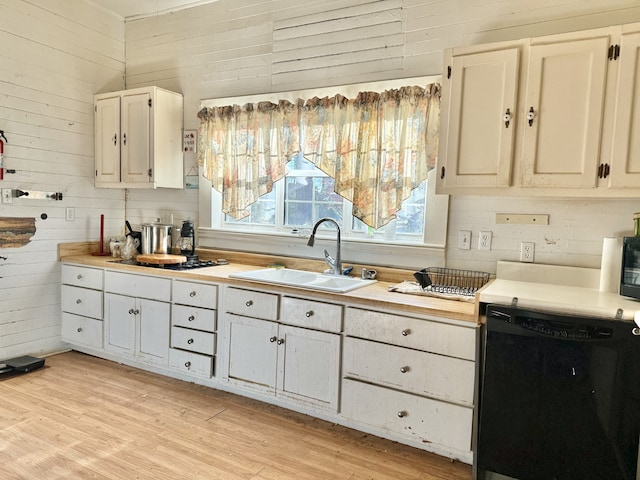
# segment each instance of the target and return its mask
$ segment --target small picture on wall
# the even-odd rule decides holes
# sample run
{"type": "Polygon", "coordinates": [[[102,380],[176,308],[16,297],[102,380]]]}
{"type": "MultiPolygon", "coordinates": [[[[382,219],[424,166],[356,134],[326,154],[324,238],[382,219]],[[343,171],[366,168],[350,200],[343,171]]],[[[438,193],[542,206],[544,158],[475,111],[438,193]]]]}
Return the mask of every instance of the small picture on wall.
{"type": "Polygon", "coordinates": [[[186,175],[185,178],[185,188],[188,189],[198,189],[199,187],[199,182],[198,175],[186,175]]]}

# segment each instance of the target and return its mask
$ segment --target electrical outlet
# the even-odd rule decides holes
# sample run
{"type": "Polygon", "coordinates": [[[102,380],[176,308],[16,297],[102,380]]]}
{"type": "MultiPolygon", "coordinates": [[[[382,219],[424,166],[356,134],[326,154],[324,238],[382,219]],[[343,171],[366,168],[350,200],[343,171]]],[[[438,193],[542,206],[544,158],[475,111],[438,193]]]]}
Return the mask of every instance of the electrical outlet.
{"type": "Polygon", "coordinates": [[[12,202],[12,190],[9,188],[3,188],[1,189],[2,199],[2,203],[5,204],[11,204],[12,202]]]}
{"type": "Polygon", "coordinates": [[[72,207],[67,207],[65,211],[65,215],[66,221],[74,221],[75,219],[75,209],[72,207]]]}
{"type": "Polygon", "coordinates": [[[534,263],[535,247],[535,242],[521,242],[520,247],[520,261],[523,262],[534,263]]]}
{"type": "Polygon", "coordinates": [[[480,234],[478,244],[478,250],[484,250],[488,251],[491,250],[492,238],[492,232],[490,231],[481,231],[480,234]]]}
{"type": "Polygon", "coordinates": [[[463,230],[459,231],[458,244],[458,248],[461,249],[470,249],[471,247],[471,231],[463,230]]]}

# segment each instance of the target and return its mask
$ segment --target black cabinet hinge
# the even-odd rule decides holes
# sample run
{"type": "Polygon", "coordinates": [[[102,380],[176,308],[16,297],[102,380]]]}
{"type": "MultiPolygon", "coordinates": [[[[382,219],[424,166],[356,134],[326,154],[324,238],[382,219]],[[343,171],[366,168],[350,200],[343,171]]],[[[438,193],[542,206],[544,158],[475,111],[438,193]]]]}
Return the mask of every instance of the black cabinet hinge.
{"type": "Polygon", "coordinates": [[[152,171],[151,167],[148,171],[148,176],[151,177],[152,177],[152,171]]]}
{"type": "Polygon", "coordinates": [[[149,99],[148,101],[148,105],[151,109],[152,105],[152,99],[149,99]]]}
{"type": "Polygon", "coordinates": [[[451,66],[448,66],[447,69],[447,78],[450,79],[451,77],[451,73],[452,71],[451,66]]]}
{"type": "Polygon", "coordinates": [[[620,45],[616,44],[617,45],[610,45],[610,46],[608,50],[608,58],[610,61],[613,60],[617,60],[620,56],[620,45]]]}
{"type": "Polygon", "coordinates": [[[440,178],[443,179],[444,179],[445,175],[445,168],[443,165],[441,168],[441,173],[440,178]]]}
{"type": "Polygon", "coordinates": [[[600,164],[598,168],[598,178],[599,178],[603,179],[608,177],[610,173],[610,167],[608,163],[604,163],[606,164],[600,164]]]}

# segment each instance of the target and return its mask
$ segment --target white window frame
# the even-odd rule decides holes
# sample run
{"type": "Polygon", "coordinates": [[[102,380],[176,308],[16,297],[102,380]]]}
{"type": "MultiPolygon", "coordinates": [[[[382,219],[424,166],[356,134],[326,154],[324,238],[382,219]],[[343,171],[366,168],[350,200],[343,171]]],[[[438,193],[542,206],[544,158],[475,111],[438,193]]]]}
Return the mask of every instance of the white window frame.
{"type": "MultiPolygon", "coordinates": [[[[331,252],[335,249],[335,233],[330,229],[316,237],[316,245],[312,248],[306,246],[307,231],[295,232],[290,231],[265,233],[246,231],[231,231],[222,229],[221,194],[212,189],[212,183],[202,176],[202,167],[199,172],[199,210],[198,247],[242,251],[275,255],[321,259],[324,247],[331,252]]],[[[436,168],[429,172],[427,183],[427,195],[425,217],[425,232],[422,244],[404,243],[398,240],[360,239],[342,239],[342,256],[344,264],[384,265],[393,267],[414,269],[429,266],[444,266],[449,199],[448,195],[437,195],[435,183],[436,168]]],[[[325,97],[340,94],[352,99],[360,91],[381,91],[411,85],[423,86],[441,81],[441,76],[431,76],[299,91],[250,96],[203,100],[200,107],[212,107],[236,104],[240,105],[261,101],[271,101],[276,103],[280,100],[294,101],[299,98],[325,97]]]]}

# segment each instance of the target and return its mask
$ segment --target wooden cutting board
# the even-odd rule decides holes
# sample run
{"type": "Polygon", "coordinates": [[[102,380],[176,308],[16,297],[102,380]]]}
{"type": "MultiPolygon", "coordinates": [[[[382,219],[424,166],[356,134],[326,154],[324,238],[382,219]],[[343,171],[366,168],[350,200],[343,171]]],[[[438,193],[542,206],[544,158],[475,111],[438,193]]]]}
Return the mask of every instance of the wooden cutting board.
{"type": "Polygon", "coordinates": [[[187,261],[187,257],[182,255],[164,254],[141,254],[136,257],[136,260],[141,263],[154,264],[172,264],[183,263],[187,261]]]}

